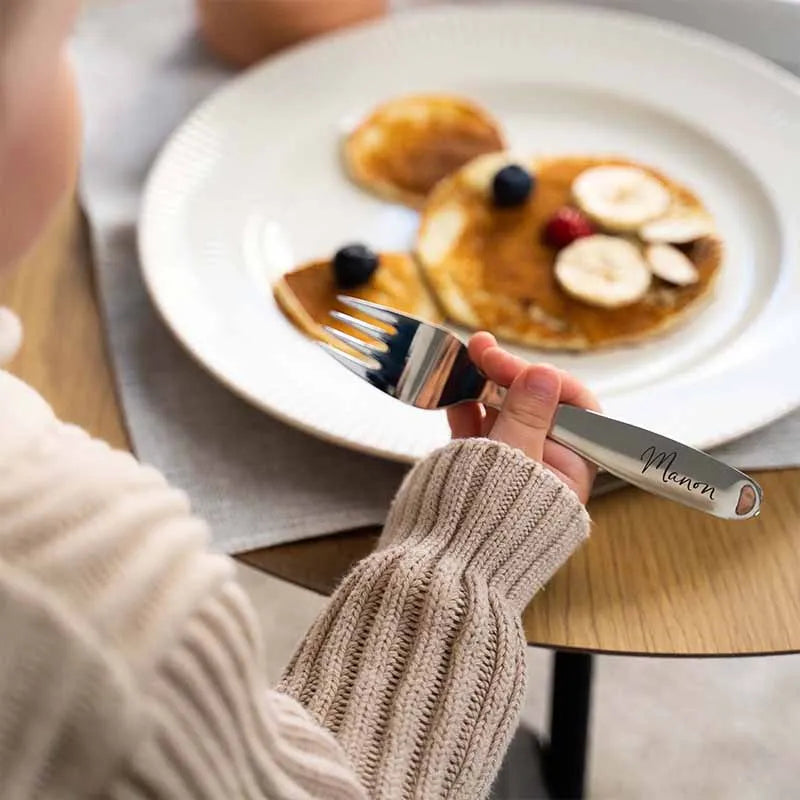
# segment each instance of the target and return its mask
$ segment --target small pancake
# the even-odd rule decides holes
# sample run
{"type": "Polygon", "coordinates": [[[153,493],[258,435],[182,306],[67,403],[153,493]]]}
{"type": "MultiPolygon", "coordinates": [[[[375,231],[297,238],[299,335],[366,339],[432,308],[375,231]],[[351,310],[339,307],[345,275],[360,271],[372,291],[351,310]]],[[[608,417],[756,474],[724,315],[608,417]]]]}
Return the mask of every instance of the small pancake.
{"type": "Polygon", "coordinates": [[[532,160],[526,165],[537,177],[531,197],[520,207],[502,209],[493,206],[488,185],[496,169],[511,160],[508,156],[493,155],[481,157],[441,182],[433,192],[423,212],[417,247],[418,257],[436,297],[450,319],[472,328],[487,329],[506,340],[540,348],[585,351],[612,345],[640,342],[668,330],[702,306],[702,300],[709,296],[722,261],[723,247],[717,235],[708,235],[682,248],[699,272],[699,281],[689,286],[674,286],[654,277],[646,295],[638,302],[614,309],[596,307],[568,296],[555,279],[554,267],[557,251],[542,242],[543,228],[556,210],[571,203],[571,183],[583,170],[600,165],[638,166],[663,182],[672,193],[674,212],[708,214],[701,201],[692,191],[651,168],[623,158],[576,156],[532,160]]]}
{"type": "Polygon", "coordinates": [[[338,310],[359,317],[358,313],[338,302],[337,295],[347,295],[382,304],[428,321],[439,322],[442,318],[412,256],[406,253],[382,253],[376,270],[368,282],[356,288],[344,289],[337,286],[330,260],[313,261],[281,277],[273,288],[277,303],[290,320],[302,331],[313,338],[344,347],[321,327],[327,325],[363,339],[367,338],[329,315],[331,310],[338,310]]]}
{"type": "Polygon", "coordinates": [[[437,182],[478,155],[504,149],[504,141],[498,125],[487,112],[471,101],[455,96],[440,94],[405,96],[391,100],[375,109],[347,138],[344,145],[344,157],[346,168],[354,181],[384,199],[420,208],[437,182]]]}

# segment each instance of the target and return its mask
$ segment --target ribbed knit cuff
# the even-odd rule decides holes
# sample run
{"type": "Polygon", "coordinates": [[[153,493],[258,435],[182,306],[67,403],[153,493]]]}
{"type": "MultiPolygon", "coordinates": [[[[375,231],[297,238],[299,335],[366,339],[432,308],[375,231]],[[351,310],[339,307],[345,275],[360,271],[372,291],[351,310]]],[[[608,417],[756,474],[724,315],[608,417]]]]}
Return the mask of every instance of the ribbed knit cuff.
{"type": "Polygon", "coordinates": [[[140,700],[149,725],[149,736],[143,738],[106,796],[111,800],[152,797],[182,800],[201,798],[291,798],[298,800],[365,800],[366,795],[344,753],[330,732],[321,728],[293,698],[267,689],[263,667],[263,646],[255,613],[239,584],[229,582],[207,598],[186,623],[181,640],[164,653],[157,672],[148,679],[147,692],[140,700]]]}
{"type": "Polygon", "coordinates": [[[379,548],[384,549],[400,546],[428,551],[432,558],[454,560],[462,564],[464,570],[485,576],[490,586],[508,597],[520,610],[588,535],[590,523],[588,514],[575,493],[543,465],[529,458],[521,451],[488,439],[455,440],[418,464],[406,478],[391,509],[379,548]]]}

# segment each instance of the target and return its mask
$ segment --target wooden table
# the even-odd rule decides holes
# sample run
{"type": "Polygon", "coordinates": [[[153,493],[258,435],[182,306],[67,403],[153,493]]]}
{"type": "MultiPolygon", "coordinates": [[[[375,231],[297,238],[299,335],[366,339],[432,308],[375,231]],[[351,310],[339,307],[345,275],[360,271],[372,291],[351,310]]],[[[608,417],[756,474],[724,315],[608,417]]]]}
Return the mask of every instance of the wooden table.
{"type": "MultiPolygon", "coordinates": [[[[554,689],[553,746],[575,753],[565,794],[582,782],[582,754],[588,710],[591,663],[587,656],[569,657],[570,651],[662,655],[740,655],[800,652],[800,469],[757,473],[766,494],[761,518],[739,523],[718,520],[653,497],[631,487],[591,502],[590,509],[594,522],[592,538],[535,599],[523,615],[528,642],[561,650],[554,689]]],[[[130,447],[115,394],[93,291],[84,226],[73,202],[65,205],[42,240],[16,272],[0,279],[0,302],[17,310],[25,324],[26,344],[10,369],[35,387],[50,401],[61,418],[81,425],[116,446],[130,447]]],[[[352,563],[372,549],[377,531],[364,530],[247,553],[240,557],[250,565],[320,592],[329,593],[352,563]]]]}

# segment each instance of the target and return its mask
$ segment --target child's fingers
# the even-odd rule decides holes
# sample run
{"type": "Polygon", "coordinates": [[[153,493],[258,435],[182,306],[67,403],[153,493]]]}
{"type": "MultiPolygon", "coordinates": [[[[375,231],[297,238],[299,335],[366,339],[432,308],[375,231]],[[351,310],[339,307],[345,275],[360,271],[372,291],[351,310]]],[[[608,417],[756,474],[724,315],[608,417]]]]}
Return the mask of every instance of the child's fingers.
{"type": "Polygon", "coordinates": [[[481,331],[473,335],[468,342],[468,350],[470,358],[475,365],[480,369],[484,352],[489,348],[498,346],[495,338],[492,334],[485,331],[481,331]]]}
{"type": "Polygon", "coordinates": [[[559,370],[562,379],[561,388],[561,402],[571,405],[595,411],[601,411],[599,402],[595,396],[583,383],[570,373],[563,370],[559,370]]]}
{"type": "Polygon", "coordinates": [[[509,387],[520,373],[530,364],[497,346],[486,349],[483,353],[480,367],[483,373],[491,380],[500,386],[509,387]]]}
{"type": "Polygon", "coordinates": [[[510,387],[501,411],[490,434],[490,438],[504,442],[513,447],[521,449],[530,457],[542,461],[544,445],[559,400],[561,387],[561,377],[559,371],[552,367],[541,365],[532,365],[527,367],[519,374],[510,387]]]}
{"type": "Polygon", "coordinates": [[[447,409],[447,416],[452,438],[457,439],[465,438],[480,435],[483,418],[481,407],[476,403],[465,403],[459,405],[453,406],[447,409]]]}
{"type": "MultiPolygon", "coordinates": [[[[520,373],[530,365],[523,359],[515,356],[498,346],[496,339],[491,333],[481,332],[474,335],[469,342],[470,357],[479,369],[491,380],[501,386],[509,387],[520,373]]],[[[557,370],[561,377],[561,387],[560,402],[596,411],[600,410],[599,402],[592,392],[576,377],[561,368],[549,367],[557,370]]]]}
{"type": "Polygon", "coordinates": [[[543,460],[546,465],[557,474],[577,493],[581,502],[586,503],[588,499],[588,495],[598,469],[592,464],[555,441],[549,439],[544,443],[543,454],[543,460]]]}
{"type": "Polygon", "coordinates": [[[475,334],[471,339],[468,346],[470,358],[477,367],[492,381],[506,387],[512,383],[517,374],[529,363],[509,353],[498,345],[494,336],[486,331],[475,334]]]}

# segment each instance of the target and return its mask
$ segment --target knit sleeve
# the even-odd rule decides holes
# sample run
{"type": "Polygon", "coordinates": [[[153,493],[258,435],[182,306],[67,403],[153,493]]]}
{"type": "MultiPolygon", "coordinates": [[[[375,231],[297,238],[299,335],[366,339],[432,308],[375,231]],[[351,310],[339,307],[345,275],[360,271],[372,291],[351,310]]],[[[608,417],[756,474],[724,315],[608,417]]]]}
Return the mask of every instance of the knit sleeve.
{"type": "Polygon", "coordinates": [[[302,703],[339,740],[370,796],[380,798],[482,797],[488,790],[516,723],[524,691],[525,669],[521,609],[588,534],[589,518],[575,494],[550,471],[512,448],[485,439],[455,442],[419,464],[406,479],[392,507],[377,550],[353,569],[302,643],[279,688],[302,703]]]}
{"type": "Polygon", "coordinates": [[[366,797],[477,797],[488,788],[516,718],[523,689],[524,641],[519,618],[521,608],[587,533],[588,519],[576,497],[544,468],[507,447],[481,440],[454,444],[419,464],[405,482],[393,506],[378,550],[355,567],[305,639],[285,677],[282,694],[267,688],[263,666],[264,648],[251,606],[233,579],[229,560],[206,553],[207,528],[191,514],[186,499],[154,471],[61,422],[33,391],[0,370],[0,795],[3,799],[84,797],[206,799],[242,797],[354,799],[366,797]]]}
{"type": "Polygon", "coordinates": [[[158,472],[58,421],[46,403],[28,387],[0,370],[0,799],[5,800],[62,800],[87,797],[187,800],[229,800],[233,798],[361,800],[365,795],[340,745],[296,701],[267,687],[264,666],[265,647],[251,604],[235,581],[230,559],[208,554],[206,525],[191,515],[185,495],[171,488],[158,472]]]}

